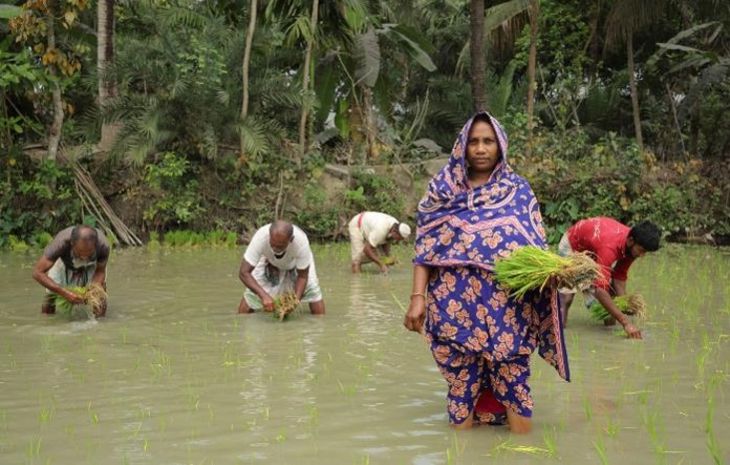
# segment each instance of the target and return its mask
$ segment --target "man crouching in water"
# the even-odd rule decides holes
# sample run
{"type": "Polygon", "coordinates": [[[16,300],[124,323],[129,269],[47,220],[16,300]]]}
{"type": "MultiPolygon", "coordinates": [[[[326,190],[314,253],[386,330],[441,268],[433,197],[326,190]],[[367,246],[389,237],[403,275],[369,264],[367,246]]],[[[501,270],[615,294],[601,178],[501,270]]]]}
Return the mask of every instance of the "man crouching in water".
{"type": "MultiPolygon", "coordinates": [[[[73,286],[86,287],[96,283],[106,289],[106,267],[110,251],[109,243],[101,231],[86,225],[81,225],[67,228],[59,232],[46,248],[34,267],[32,277],[48,290],[40,310],[45,314],[54,314],[56,310],[54,299],[55,295],[59,295],[73,304],[84,304],[84,298],[66,287],[73,286]]],[[[106,315],[107,305],[106,299],[102,304],[92,310],[96,318],[106,315]]]]}
{"type": "Polygon", "coordinates": [[[296,226],[281,219],[258,229],[252,238],[245,252],[239,271],[239,278],[246,287],[237,312],[245,315],[261,309],[270,312],[275,310],[274,297],[293,292],[297,302],[308,302],[312,315],[324,315],[325,306],[318,280],[313,256],[306,233],[296,226]]]}

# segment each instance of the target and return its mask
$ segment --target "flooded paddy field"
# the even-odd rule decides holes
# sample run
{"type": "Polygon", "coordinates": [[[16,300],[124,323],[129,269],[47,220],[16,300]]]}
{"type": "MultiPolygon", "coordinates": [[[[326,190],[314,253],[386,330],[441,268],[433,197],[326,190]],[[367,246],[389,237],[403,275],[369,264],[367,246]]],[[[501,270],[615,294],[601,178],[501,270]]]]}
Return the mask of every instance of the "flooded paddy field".
{"type": "Polygon", "coordinates": [[[446,386],[422,337],[404,330],[402,321],[411,286],[410,247],[397,249],[401,262],[385,277],[365,265],[366,272],[353,277],[349,270],[349,250],[346,244],[316,246],[315,259],[327,309],[325,317],[312,317],[306,309],[282,324],[267,314],[239,315],[235,313],[244,287],[237,278],[241,249],[127,249],[113,252],[109,267],[109,316],[99,321],[39,314],[43,289],[30,278],[34,254],[0,253],[0,464],[409,464],[418,465],[494,463],[511,464],[577,463],[596,464],[722,464],[730,459],[730,249],[669,245],[635,263],[627,287],[642,294],[648,303],[648,320],[640,324],[645,339],[633,342],[592,321],[577,298],[566,333],[573,382],[566,383],[540,358],[533,356],[531,384],[535,401],[533,433],[525,436],[510,435],[505,427],[481,427],[457,434],[448,427],[445,402],[446,386]]]}

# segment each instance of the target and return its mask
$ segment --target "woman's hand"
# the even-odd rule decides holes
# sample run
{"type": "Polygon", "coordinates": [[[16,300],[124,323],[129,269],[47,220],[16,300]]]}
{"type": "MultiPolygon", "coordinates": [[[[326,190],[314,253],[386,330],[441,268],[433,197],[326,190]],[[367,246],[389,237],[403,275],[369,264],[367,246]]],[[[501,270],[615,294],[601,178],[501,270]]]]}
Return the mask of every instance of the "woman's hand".
{"type": "Polygon", "coordinates": [[[415,294],[411,296],[409,308],[404,318],[404,326],[411,331],[422,333],[426,314],[426,302],[425,295],[421,294],[415,294]]]}

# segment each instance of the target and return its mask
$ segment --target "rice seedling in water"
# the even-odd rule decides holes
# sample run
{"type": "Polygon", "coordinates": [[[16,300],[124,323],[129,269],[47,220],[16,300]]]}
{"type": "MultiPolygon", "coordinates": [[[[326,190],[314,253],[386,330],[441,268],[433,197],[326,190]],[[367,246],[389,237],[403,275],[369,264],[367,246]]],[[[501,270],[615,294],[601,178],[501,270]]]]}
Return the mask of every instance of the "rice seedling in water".
{"type": "Polygon", "coordinates": [[[605,446],[603,442],[602,438],[599,437],[598,440],[593,443],[602,465],[608,465],[608,458],[607,458],[605,446]]]}
{"type": "Polygon", "coordinates": [[[592,418],[592,406],[589,398],[584,396],[583,401],[583,407],[586,418],[586,420],[590,422],[592,418]]]}
{"type": "Polygon", "coordinates": [[[612,418],[609,418],[608,423],[606,426],[605,431],[607,435],[611,438],[615,438],[619,430],[619,426],[618,423],[614,422],[612,418]]]}
{"type": "Polygon", "coordinates": [[[705,426],[705,430],[707,437],[707,448],[715,464],[719,465],[723,463],[723,455],[720,449],[714,430],[714,418],[715,406],[714,393],[716,385],[720,382],[719,378],[714,377],[710,380],[709,385],[707,403],[707,412],[705,426]]]}
{"type": "Polygon", "coordinates": [[[32,439],[28,445],[26,453],[27,456],[32,463],[34,457],[39,457],[41,448],[42,439],[39,435],[39,437],[32,439]]]}
{"type": "MultiPolygon", "coordinates": [[[[640,319],[646,319],[646,304],[644,298],[639,294],[630,294],[632,295],[618,296],[613,299],[613,301],[623,314],[634,316],[640,319]]],[[[611,317],[607,310],[598,302],[596,301],[588,309],[592,319],[596,321],[600,322],[611,317]]]]}
{"type": "Polygon", "coordinates": [[[520,298],[533,289],[543,289],[552,279],[560,288],[580,289],[585,288],[599,276],[600,270],[598,265],[587,253],[573,253],[566,257],[562,257],[550,251],[532,246],[527,246],[513,250],[509,256],[496,261],[494,268],[496,279],[511,291],[511,295],[520,298]]]}
{"type": "Polygon", "coordinates": [[[549,428],[546,425],[543,430],[543,442],[544,442],[548,457],[557,457],[557,433],[555,427],[549,428]]]}
{"type": "Polygon", "coordinates": [[[511,438],[508,439],[498,444],[491,450],[490,455],[493,453],[496,456],[506,452],[510,452],[530,455],[539,456],[551,456],[551,450],[552,449],[513,443],[511,438]]]}
{"type": "Polygon", "coordinates": [[[299,307],[299,301],[293,291],[288,293],[285,293],[278,296],[274,300],[274,309],[273,316],[281,321],[283,321],[299,307]]]}

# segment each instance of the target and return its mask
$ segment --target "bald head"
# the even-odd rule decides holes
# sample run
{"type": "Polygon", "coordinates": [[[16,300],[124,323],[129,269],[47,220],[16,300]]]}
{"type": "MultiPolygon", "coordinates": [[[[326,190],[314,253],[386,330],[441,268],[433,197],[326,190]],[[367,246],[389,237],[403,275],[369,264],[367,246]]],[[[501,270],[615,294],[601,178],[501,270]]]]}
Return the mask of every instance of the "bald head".
{"type": "Polygon", "coordinates": [[[277,220],[271,224],[269,234],[269,243],[276,256],[283,256],[289,244],[293,239],[294,231],[293,226],[291,223],[281,220],[277,220]]]}
{"type": "Polygon", "coordinates": [[[87,225],[80,225],[73,228],[71,234],[71,241],[72,245],[73,245],[80,241],[93,243],[91,244],[96,245],[98,238],[97,230],[87,225]]]}
{"type": "Polygon", "coordinates": [[[73,227],[71,234],[71,243],[73,255],[78,258],[86,260],[90,259],[95,255],[98,243],[98,234],[95,228],[85,225],[81,225],[73,227]]]}
{"type": "Polygon", "coordinates": [[[287,221],[281,220],[275,220],[270,226],[270,236],[282,236],[288,240],[293,236],[293,225],[287,221]]]}

